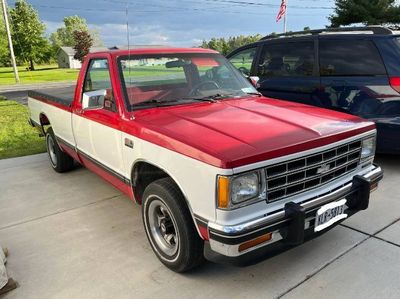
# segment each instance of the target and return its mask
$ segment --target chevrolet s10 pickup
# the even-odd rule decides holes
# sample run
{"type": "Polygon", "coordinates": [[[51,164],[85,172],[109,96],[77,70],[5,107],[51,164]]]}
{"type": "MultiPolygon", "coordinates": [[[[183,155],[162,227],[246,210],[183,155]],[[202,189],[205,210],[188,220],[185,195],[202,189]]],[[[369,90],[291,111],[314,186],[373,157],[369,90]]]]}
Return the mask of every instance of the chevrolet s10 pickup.
{"type": "Polygon", "coordinates": [[[205,260],[242,265],[248,265],[303,243],[327,231],[351,215],[368,208],[371,191],[375,190],[383,176],[381,168],[373,163],[375,151],[376,129],[373,123],[351,115],[296,103],[263,97],[248,80],[217,52],[205,49],[155,48],[147,49],[121,50],[89,54],[84,62],[74,91],[68,88],[29,92],[30,124],[35,127],[45,136],[50,163],[54,170],[61,173],[71,170],[77,161],[122,191],[141,206],[144,229],[155,255],[169,268],[177,272],[183,272],[198,266],[205,260]]]}

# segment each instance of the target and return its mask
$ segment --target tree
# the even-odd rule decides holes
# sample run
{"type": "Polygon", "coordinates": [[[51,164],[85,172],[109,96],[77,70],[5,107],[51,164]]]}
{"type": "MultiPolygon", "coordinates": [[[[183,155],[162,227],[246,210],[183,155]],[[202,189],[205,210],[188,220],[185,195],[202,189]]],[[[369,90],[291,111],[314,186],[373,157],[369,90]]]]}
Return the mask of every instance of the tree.
{"type": "Polygon", "coordinates": [[[379,25],[391,23],[400,23],[400,6],[396,4],[396,0],[336,0],[334,14],[328,18],[331,22],[331,27],[338,27],[342,25],[348,25],[356,23],[361,23],[365,25],[379,25]]]}
{"type": "Polygon", "coordinates": [[[31,70],[34,70],[34,62],[44,62],[50,60],[50,49],[48,41],[44,36],[45,32],[45,25],[41,22],[37,11],[24,0],[18,0],[15,4],[14,8],[10,10],[10,16],[12,28],[12,36],[14,43],[14,50],[18,61],[29,62],[31,70]]]}
{"type": "Polygon", "coordinates": [[[225,55],[229,53],[235,49],[247,44],[254,42],[259,40],[262,36],[260,35],[248,36],[241,35],[234,37],[230,37],[226,40],[225,38],[212,38],[211,40],[207,41],[203,41],[201,47],[204,48],[209,48],[217,51],[224,55],[225,55]]]}
{"type": "Polygon", "coordinates": [[[1,13],[0,20],[0,66],[9,66],[10,62],[10,58],[9,54],[8,43],[3,16],[2,6],[0,4],[0,15],[1,13]]]}
{"type": "Polygon", "coordinates": [[[87,31],[83,30],[79,31],[74,31],[73,33],[75,45],[74,44],[75,53],[74,58],[83,62],[83,61],[85,57],[89,52],[89,51],[93,44],[93,40],[91,36],[87,31]]]}
{"type": "Polygon", "coordinates": [[[75,45],[74,34],[75,31],[86,31],[92,36],[93,40],[93,44],[96,46],[102,46],[103,44],[101,39],[97,30],[90,30],[85,19],[75,15],[73,16],[64,17],[63,22],[64,20],[64,27],[58,28],[57,31],[51,34],[50,39],[53,47],[57,50],[62,46],[67,46],[72,47],[75,45]]]}

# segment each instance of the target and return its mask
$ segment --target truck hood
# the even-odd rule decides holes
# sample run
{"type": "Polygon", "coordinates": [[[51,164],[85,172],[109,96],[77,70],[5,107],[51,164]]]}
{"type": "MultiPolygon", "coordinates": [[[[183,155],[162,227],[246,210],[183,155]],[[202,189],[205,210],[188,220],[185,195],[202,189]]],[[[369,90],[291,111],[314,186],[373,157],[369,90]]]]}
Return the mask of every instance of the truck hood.
{"type": "Polygon", "coordinates": [[[220,168],[233,168],[314,148],[332,143],[374,129],[375,125],[358,117],[338,112],[301,104],[262,97],[249,97],[245,98],[222,100],[215,103],[200,103],[142,110],[134,112],[135,122],[140,128],[140,138],[220,168]]]}

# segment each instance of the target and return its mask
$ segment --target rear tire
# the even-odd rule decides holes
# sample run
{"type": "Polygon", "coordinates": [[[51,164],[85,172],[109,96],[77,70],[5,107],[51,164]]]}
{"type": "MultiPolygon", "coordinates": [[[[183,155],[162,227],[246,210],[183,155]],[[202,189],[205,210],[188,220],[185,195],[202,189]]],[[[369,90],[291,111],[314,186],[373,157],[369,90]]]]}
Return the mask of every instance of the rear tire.
{"type": "Polygon", "coordinates": [[[74,165],[74,161],[72,157],[62,151],[58,144],[51,126],[46,133],[46,146],[51,166],[56,172],[61,173],[66,172],[72,169],[74,165]]]}
{"type": "Polygon", "coordinates": [[[143,195],[142,214],[145,231],[150,244],[154,252],[161,262],[170,269],[176,272],[184,272],[194,268],[202,264],[205,261],[203,253],[204,241],[200,238],[184,198],[178,187],[171,178],[164,178],[151,183],[145,190],[143,195]]]}

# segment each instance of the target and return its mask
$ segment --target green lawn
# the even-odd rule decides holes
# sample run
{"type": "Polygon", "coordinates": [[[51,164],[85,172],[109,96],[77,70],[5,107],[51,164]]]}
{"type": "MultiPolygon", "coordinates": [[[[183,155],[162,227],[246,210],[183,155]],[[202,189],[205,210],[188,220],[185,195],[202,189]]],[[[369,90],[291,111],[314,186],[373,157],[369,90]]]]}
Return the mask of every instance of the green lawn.
{"type": "MultiPolygon", "coordinates": [[[[79,70],[71,69],[60,69],[55,65],[43,65],[41,66],[36,66],[36,71],[27,71],[25,67],[18,67],[19,71],[20,83],[26,83],[24,84],[32,83],[51,82],[74,81],[76,80],[79,72],[79,70]]],[[[14,84],[15,80],[13,71],[13,67],[2,67],[0,70],[0,85],[5,85],[14,84]]]]}
{"type": "Polygon", "coordinates": [[[28,111],[27,107],[12,101],[8,101],[0,97],[0,159],[23,156],[45,152],[45,143],[43,138],[38,137],[38,132],[28,124],[28,111]]]}

